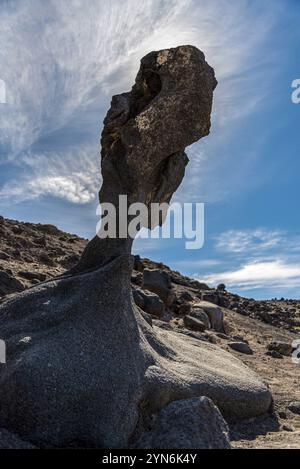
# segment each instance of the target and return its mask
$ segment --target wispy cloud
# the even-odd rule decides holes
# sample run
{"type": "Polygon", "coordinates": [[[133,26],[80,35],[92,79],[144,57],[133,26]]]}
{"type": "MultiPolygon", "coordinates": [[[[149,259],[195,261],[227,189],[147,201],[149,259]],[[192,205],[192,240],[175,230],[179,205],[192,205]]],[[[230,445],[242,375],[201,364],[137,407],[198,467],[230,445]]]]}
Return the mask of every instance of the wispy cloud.
{"type": "Polygon", "coordinates": [[[81,145],[92,145],[93,164],[97,165],[100,127],[111,93],[123,91],[131,86],[141,57],[151,50],[191,43],[204,50],[210,63],[214,66],[220,83],[216,95],[214,110],[214,128],[223,127],[221,138],[216,131],[216,142],[209,152],[201,144],[190,149],[191,167],[188,171],[189,184],[184,185],[181,193],[187,198],[201,195],[224,197],[228,189],[219,184],[218,195],[215,187],[208,191],[208,181],[218,162],[219,147],[224,147],[224,138],[230,123],[252,112],[267,93],[266,86],[258,79],[265,67],[270,66],[271,56],[264,53],[265,42],[279,15],[283,2],[266,2],[265,6],[257,6],[247,0],[232,2],[228,0],[146,0],[142,2],[114,0],[89,0],[88,9],[84,0],[36,2],[36,0],[12,0],[1,5],[0,19],[3,26],[0,30],[0,43],[7,45],[0,50],[1,77],[7,84],[7,105],[0,110],[0,154],[2,160],[21,165],[22,155],[30,150],[36,170],[26,175],[27,165],[15,173],[15,181],[9,181],[2,189],[2,194],[9,194],[19,200],[52,194],[77,203],[90,200],[90,181],[84,157],[79,161],[69,156],[76,153],[79,135],[81,145]],[[41,178],[39,167],[44,138],[55,139],[53,151],[48,153],[48,163],[41,178]],[[57,164],[57,152],[69,168],[69,175],[64,174],[57,164]],[[64,134],[74,136],[67,143],[64,134]],[[67,178],[69,190],[62,190],[67,178]],[[81,176],[74,176],[80,170],[81,176]]]}
{"type": "Polygon", "coordinates": [[[77,204],[85,204],[95,200],[100,182],[100,170],[96,159],[92,157],[93,153],[91,148],[88,146],[84,148],[75,149],[71,152],[67,152],[61,153],[47,152],[40,154],[34,154],[28,153],[23,155],[17,163],[26,169],[20,185],[20,179],[13,179],[7,182],[0,190],[0,205],[16,203],[36,199],[43,195],[55,197],[77,204]]]}
{"type": "Polygon", "coordinates": [[[262,228],[258,229],[252,230],[230,230],[221,234],[216,239],[216,248],[221,251],[235,253],[246,253],[248,256],[254,253],[258,254],[279,246],[284,240],[284,232],[277,230],[272,231],[262,228]]]}
{"type": "Polygon", "coordinates": [[[208,268],[209,272],[199,273],[192,275],[213,286],[223,282],[231,289],[238,291],[261,289],[267,289],[277,294],[279,288],[282,292],[290,291],[299,285],[300,281],[300,237],[298,232],[286,232],[282,230],[268,230],[264,227],[251,230],[231,230],[220,234],[215,240],[215,253],[217,260],[221,256],[222,262],[208,268]]]}

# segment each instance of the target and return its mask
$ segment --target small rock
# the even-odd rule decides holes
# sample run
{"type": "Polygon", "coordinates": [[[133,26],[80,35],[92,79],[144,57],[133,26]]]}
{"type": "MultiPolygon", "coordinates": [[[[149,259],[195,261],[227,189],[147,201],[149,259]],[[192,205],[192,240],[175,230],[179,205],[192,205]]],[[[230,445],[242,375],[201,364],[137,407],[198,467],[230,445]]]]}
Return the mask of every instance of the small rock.
{"type": "Polygon", "coordinates": [[[165,309],[164,303],[161,300],[158,295],[155,294],[155,293],[143,290],[139,290],[140,295],[142,296],[144,301],[144,305],[143,310],[147,313],[151,315],[159,318],[163,317],[165,309]]]}
{"type": "Polygon", "coordinates": [[[208,316],[206,312],[203,309],[196,306],[193,306],[189,314],[190,316],[199,320],[206,326],[206,329],[210,329],[211,327],[210,321],[208,316]]]}
{"type": "Polygon", "coordinates": [[[185,304],[180,305],[178,309],[178,314],[181,316],[189,315],[191,312],[191,305],[187,303],[183,303],[185,304]]]}
{"type": "Polygon", "coordinates": [[[199,308],[203,310],[207,315],[210,321],[211,327],[213,329],[218,332],[224,332],[224,326],[223,321],[224,317],[222,309],[214,304],[210,303],[206,301],[202,301],[194,305],[195,308],[199,308]]]}
{"type": "Polygon", "coordinates": [[[0,296],[11,294],[16,292],[20,292],[24,290],[24,287],[22,283],[18,280],[12,276],[12,272],[8,273],[9,272],[0,271],[0,296]]]}
{"type": "Polygon", "coordinates": [[[10,258],[10,256],[6,253],[2,251],[0,251],[0,259],[2,260],[6,260],[10,258]]]}
{"type": "Polygon", "coordinates": [[[242,342],[248,344],[249,346],[249,342],[241,336],[235,336],[237,335],[233,336],[234,341],[238,342],[242,342]]]}
{"type": "Polygon", "coordinates": [[[38,229],[44,233],[51,235],[56,235],[60,234],[60,230],[55,226],[50,224],[40,224],[39,226],[38,224],[38,229]]]}
{"type": "Polygon", "coordinates": [[[232,342],[228,344],[230,348],[240,353],[249,355],[253,355],[253,351],[249,345],[244,342],[232,342]]]}
{"type": "Polygon", "coordinates": [[[228,435],[228,427],[219,410],[209,398],[205,397],[177,401],[173,402],[163,409],[158,416],[152,429],[142,435],[139,441],[135,444],[135,448],[148,449],[230,449],[230,443],[228,435]]]}
{"type": "Polygon", "coordinates": [[[282,411],[278,411],[278,414],[279,418],[284,419],[284,420],[287,419],[287,415],[286,411],[280,410],[282,411]]]}
{"type": "Polygon", "coordinates": [[[144,298],[140,290],[136,290],[134,289],[132,293],[133,293],[133,296],[135,304],[143,310],[145,306],[145,303],[144,298]]]}
{"type": "Polygon", "coordinates": [[[283,359],[283,355],[278,352],[279,351],[271,350],[273,351],[268,351],[266,354],[266,355],[271,357],[275,359],[283,359]]]}
{"type": "Polygon", "coordinates": [[[142,272],[144,269],[144,265],[142,261],[140,256],[139,255],[135,255],[134,258],[134,270],[139,271],[137,272],[142,272]]]}
{"type": "Polygon", "coordinates": [[[169,302],[169,297],[171,293],[171,282],[170,277],[166,272],[159,269],[154,269],[152,270],[148,269],[144,269],[143,274],[143,288],[154,293],[158,295],[164,303],[169,302]]]}
{"type": "Polygon", "coordinates": [[[47,278],[48,277],[44,274],[39,272],[21,271],[17,273],[19,274],[18,275],[28,280],[34,280],[45,281],[47,278]]]}
{"type": "Polygon", "coordinates": [[[135,284],[136,285],[137,285],[141,286],[143,281],[143,278],[141,273],[136,271],[133,271],[131,277],[131,282],[135,284]]]}
{"type": "Polygon", "coordinates": [[[285,424],[283,425],[282,425],[281,429],[284,431],[289,432],[293,432],[295,431],[294,427],[290,426],[292,425],[285,424]]]}
{"type": "Polygon", "coordinates": [[[201,321],[193,317],[189,316],[185,316],[184,319],[184,323],[186,327],[196,331],[204,332],[206,329],[206,328],[205,324],[201,321]]]}
{"type": "Polygon", "coordinates": [[[201,292],[201,300],[204,301],[212,303],[216,305],[220,304],[219,303],[219,297],[217,293],[216,292],[208,291],[205,291],[201,292]]]}
{"type": "Polygon", "coordinates": [[[268,350],[271,351],[275,351],[280,353],[281,355],[286,356],[291,356],[293,351],[293,347],[292,347],[291,343],[289,343],[278,341],[274,341],[268,345],[268,350]]]}
{"type": "Polygon", "coordinates": [[[179,301],[193,301],[193,296],[187,291],[186,291],[182,293],[179,298],[179,301]]]}
{"type": "Polygon", "coordinates": [[[296,401],[294,402],[293,402],[288,405],[288,409],[293,413],[297,415],[300,415],[300,402],[296,401]]]}
{"type": "Polygon", "coordinates": [[[216,336],[224,340],[232,340],[232,338],[227,335],[223,333],[219,333],[215,334],[218,335],[216,336]]]}

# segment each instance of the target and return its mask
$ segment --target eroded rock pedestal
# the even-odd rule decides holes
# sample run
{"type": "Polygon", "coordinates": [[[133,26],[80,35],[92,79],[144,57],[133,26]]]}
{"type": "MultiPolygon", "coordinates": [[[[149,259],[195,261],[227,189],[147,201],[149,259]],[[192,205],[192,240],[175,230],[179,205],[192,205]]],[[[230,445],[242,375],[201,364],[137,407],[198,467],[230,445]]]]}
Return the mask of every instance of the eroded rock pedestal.
{"type": "MultiPolygon", "coordinates": [[[[268,411],[272,396],[259,378],[234,357],[213,345],[169,331],[163,331],[147,323],[132,298],[130,279],[132,269],[131,240],[102,240],[95,238],[87,247],[77,268],[64,277],[39,285],[4,301],[0,306],[0,336],[7,342],[7,364],[0,367],[0,427],[39,447],[62,447],[71,446],[109,448],[134,446],[137,441],[155,441],[160,438],[154,428],[149,438],[143,437],[153,414],[157,414],[171,402],[207,396],[217,405],[225,418],[233,420],[253,417],[268,411]]],[[[180,183],[187,160],[183,149],[209,132],[213,90],[216,85],[213,70],[206,64],[203,54],[194,47],[186,47],[151,53],[143,59],[136,83],[131,92],[113,98],[112,107],[108,113],[102,137],[102,161],[103,183],[100,193],[100,201],[118,203],[118,194],[126,194],[130,203],[137,201],[146,203],[168,201],[180,183]]],[[[213,416],[213,406],[209,406],[210,421],[220,421],[220,415],[213,416]]],[[[166,442],[176,442],[174,435],[164,436],[166,442]]],[[[204,443],[193,440],[196,447],[203,447],[204,443]]],[[[228,445],[225,436],[222,444],[228,445]]]]}

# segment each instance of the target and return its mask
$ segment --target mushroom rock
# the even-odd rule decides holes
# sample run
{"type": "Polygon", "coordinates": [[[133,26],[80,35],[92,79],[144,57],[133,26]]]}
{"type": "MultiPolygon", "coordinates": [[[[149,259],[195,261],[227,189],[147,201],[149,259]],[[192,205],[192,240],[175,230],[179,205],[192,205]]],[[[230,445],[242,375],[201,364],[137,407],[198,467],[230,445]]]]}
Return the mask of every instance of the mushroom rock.
{"type": "MultiPolygon", "coordinates": [[[[141,61],[141,66],[131,91],[113,97],[110,108],[104,121],[102,136],[101,165],[103,182],[99,195],[100,203],[112,203],[117,211],[119,207],[119,195],[127,195],[127,204],[142,203],[149,207],[151,203],[168,203],[183,179],[188,159],[184,149],[209,133],[213,96],[213,92],[217,84],[213,69],[208,65],[202,52],[191,46],[182,46],[177,48],[148,53],[141,61]]],[[[80,272],[103,265],[110,259],[125,252],[130,252],[132,241],[131,237],[105,240],[96,237],[88,245],[79,264],[72,272],[80,272]]],[[[149,228],[156,227],[147,220],[145,226],[149,228]]]]}
{"type": "MultiPolygon", "coordinates": [[[[173,401],[187,400],[204,396],[210,398],[228,420],[248,419],[268,411],[272,401],[270,392],[257,376],[232,355],[211,344],[173,332],[162,330],[148,323],[133,300],[130,282],[132,268],[131,239],[101,239],[96,236],[88,245],[77,267],[63,276],[43,283],[4,300],[0,306],[0,337],[6,341],[7,363],[0,365],[0,416],[1,428],[23,441],[38,447],[79,447],[118,448],[133,445],[140,440],[153,414],[160,414],[161,410],[173,401]]],[[[129,202],[168,202],[182,180],[187,160],[184,148],[209,133],[213,93],[216,83],[213,70],[208,66],[202,53],[194,47],[185,46],[151,53],[142,59],[139,73],[131,92],[114,97],[105,121],[102,137],[102,167],[103,181],[99,200],[118,205],[118,194],[127,194],[129,202]]]]}

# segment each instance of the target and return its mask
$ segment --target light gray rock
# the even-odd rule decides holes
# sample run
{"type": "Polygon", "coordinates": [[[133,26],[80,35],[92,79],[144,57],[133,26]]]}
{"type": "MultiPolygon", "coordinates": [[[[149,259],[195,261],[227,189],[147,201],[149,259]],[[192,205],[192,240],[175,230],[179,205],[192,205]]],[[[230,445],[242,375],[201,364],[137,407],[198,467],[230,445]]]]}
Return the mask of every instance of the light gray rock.
{"type": "Polygon", "coordinates": [[[203,310],[207,315],[210,321],[211,326],[215,331],[220,332],[224,332],[224,326],[223,321],[224,317],[222,309],[218,306],[212,303],[205,301],[201,301],[194,305],[194,308],[199,308],[203,310]]]}
{"type": "Polygon", "coordinates": [[[170,277],[166,272],[159,269],[144,269],[143,274],[143,288],[153,292],[159,296],[164,303],[168,303],[169,296],[171,295],[171,281],[170,277]]]}
{"type": "Polygon", "coordinates": [[[158,295],[152,292],[145,290],[139,290],[139,292],[143,300],[144,305],[142,309],[147,313],[153,316],[158,318],[162,318],[164,314],[165,308],[164,304],[158,295]]]}
{"type": "Polygon", "coordinates": [[[228,427],[220,412],[210,399],[203,397],[173,402],[163,409],[156,419],[153,429],[142,436],[135,446],[136,448],[147,449],[230,449],[230,443],[228,435],[228,427]]]}
{"type": "Polygon", "coordinates": [[[184,317],[183,322],[184,320],[184,325],[188,328],[195,331],[204,332],[206,329],[206,327],[204,323],[200,320],[195,318],[188,315],[184,317]]]}
{"type": "Polygon", "coordinates": [[[189,315],[199,320],[205,325],[206,329],[210,329],[211,327],[210,321],[208,316],[206,312],[201,308],[196,306],[192,306],[191,310],[189,313],[189,315]]]}

